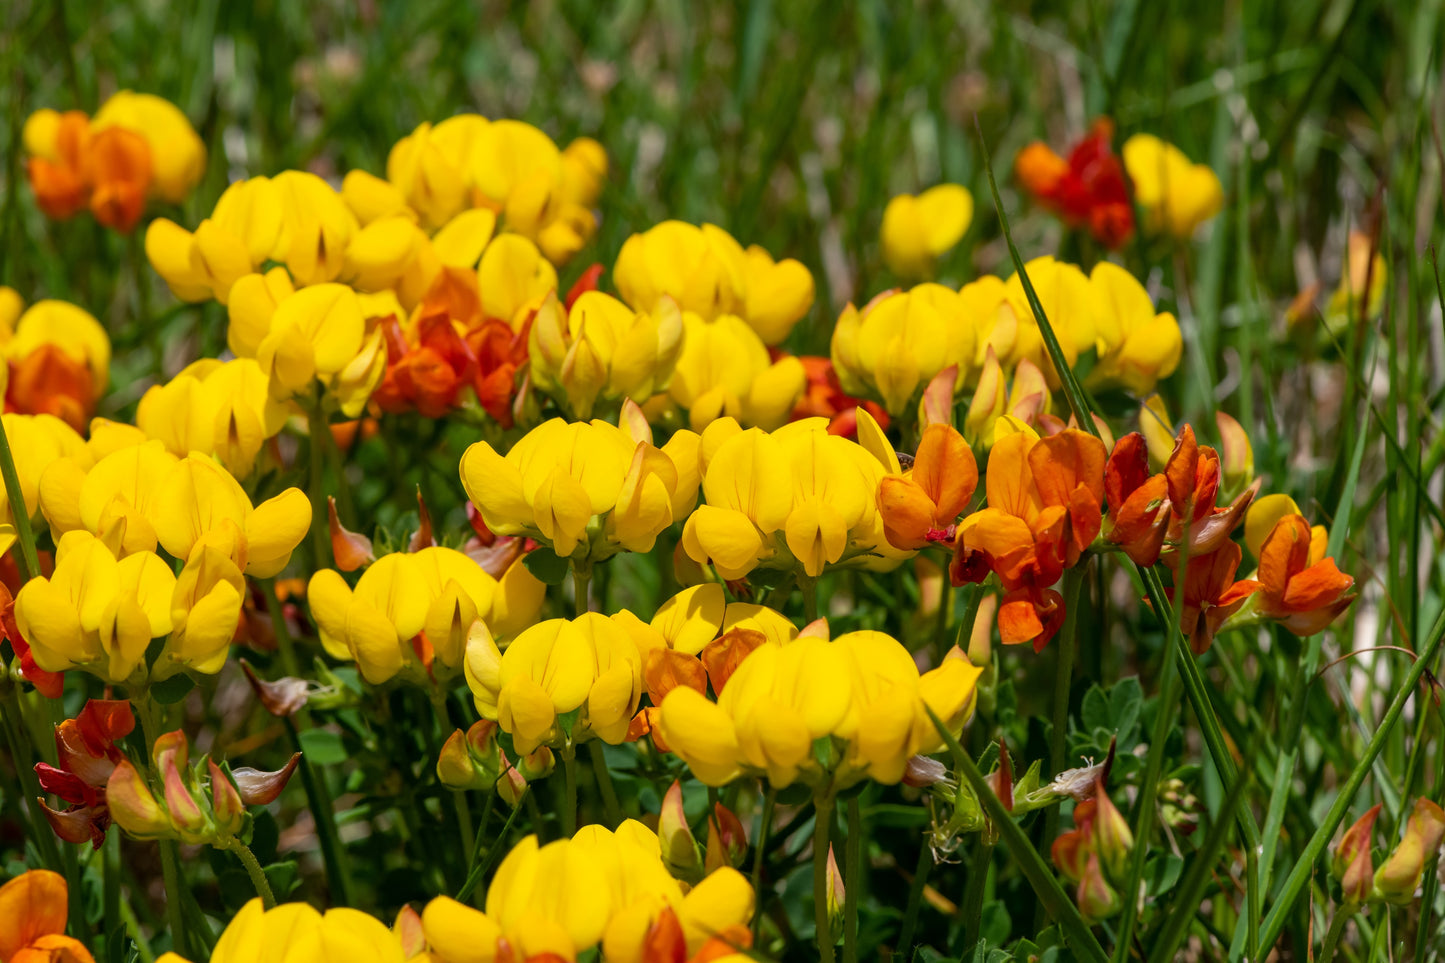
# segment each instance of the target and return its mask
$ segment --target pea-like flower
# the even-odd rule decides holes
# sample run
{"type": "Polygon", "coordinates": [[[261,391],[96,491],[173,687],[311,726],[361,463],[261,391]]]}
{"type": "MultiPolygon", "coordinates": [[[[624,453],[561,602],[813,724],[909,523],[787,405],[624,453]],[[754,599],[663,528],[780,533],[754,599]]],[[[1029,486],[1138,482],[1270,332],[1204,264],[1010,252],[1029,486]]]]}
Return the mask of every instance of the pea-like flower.
{"type": "MultiPolygon", "coordinates": [[[[84,440],[66,423],[51,415],[7,414],[2,415],[4,427],[15,461],[20,490],[24,503],[20,508],[33,522],[40,518],[42,475],[54,462],[75,456],[89,463],[91,456],[84,440]]],[[[0,554],[8,550],[16,539],[15,522],[17,506],[11,504],[5,491],[0,490],[0,539],[0,554]]]]}
{"type": "Polygon", "coordinates": [[[921,284],[906,292],[892,291],[879,296],[859,310],[849,305],[839,319],[832,338],[831,357],[844,390],[856,395],[878,398],[892,417],[912,417],[913,408],[924,387],[942,370],[957,364],[961,373],[971,364],[975,348],[976,328],[959,294],[939,284],[921,284]]]}
{"type": "Polygon", "coordinates": [[[885,207],[881,230],[881,241],[885,263],[894,274],[906,280],[926,280],[931,277],[936,260],[957,244],[967,230],[973,216],[973,198],[967,189],[955,184],[940,184],[916,196],[906,194],[893,197],[885,207]]]}
{"type": "Polygon", "coordinates": [[[1146,224],[1151,231],[1169,234],[1180,240],[1189,240],[1201,225],[1215,216],[1223,207],[1223,190],[1219,178],[1207,164],[1193,164],[1180,149],[1151,134],[1138,133],[1128,139],[1122,149],[1123,160],[1134,187],[1136,201],[1144,213],[1146,224]]]}
{"type": "MultiPolygon", "coordinates": [[[[387,926],[364,912],[348,908],[334,908],[322,913],[306,903],[285,903],[266,910],[258,897],[250,901],[232,918],[209,957],[210,963],[246,963],[271,957],[257,957],[257,947],[275,948],[276,959],[293,956],[321,963],[403,963],[407,958],[399,937],[387,926]]],[[[188,963],[173,952],[159,958],[158,963],[188,963]]]]}
{"type": "Polygon", "coordinates": [[[19,413],[55,415],[77,431],[84,431],[108,383],[111,345],[104,328],[85,309],[59,300],[42,300],[25,309],[13,324],[0,313],[0,353],[8,364],[8,381],[4,390],[5,410],[19,413]]]}
{"type": "Polygon", "coordinates": [[[287,406],[270,395],[270,379],[255,359],[244,357],[223,362],[215,359],[202,359],[181,370],[167,384],[151,386],[142,397],[136,415],[136,425],[150,438],[160,440],[171,454],[183,457],[194,451],[217,457],[234,476],[244,477],[251,472],[265,443],[280,433],[288,416],[287,406]]]}
{"type": "Polygon", "coordinates": [[[381,684],[403,672],[420,680],[445,677],[461,668],[469,634],[476,620],[485,620],[495,634],[506,639],[537,619],[545,588],[523,565],[512,565],[499,582],[472,559],[453,549],[435,546],[412,553],[394,553],[382,556],[366,569],[353,590],[336,570],[321,570],[312,576],[306,594],[325,649],[335,658],[356,662],[368,683],[381,684]]]}
{"type": "Polygon", "coordinates": [[[773,431],[787,421],[807,388],[807,372],[800,359],[787,355],[774,359],[757,332],[740,318],[727,314],[708,322],[690,311],[681,315],[685,334],[667,396],[687,413],[688,424],[696,431],[701,431],[718,418],[731,417],[746,425],[773,431]]]}
{"type": "Polygon", "coordinates": [[[642,692],[641,657],[636,643],[619,624],[598,613],[587,613],[573,620],[551,619],[521,632],[502,653],[485,625],[475,622],[467,645],[464,671],[480,715],[495,720],[511,735],[518,752],[526,755],[542,745],[564,747],[596,737],[612,745],[623,743],[642,692]]]}
{"type": "Polygon", "coordinates": [[[1112,119],[1102,117],[1095,120],[1088,133],[1072,147],[1067,158],[1061,157],[1040,140],[1030,143],[1017,156],[1014,167],[1016,178],[1040,205],[1058,215],[1070,229],[1088,229],[1100,243],[1112,249],[1121,249],[1133,234],[1134,220],[1123,166],[1111,146],[1114,130],[1112,119]]]}
{"type": "Polygon", "coordinates": [[[1146,290],[1126,269],[1102,260],[1093,269],[1089,280],[1100,301],[1096,319],[1098,358],[1088,377],[1089,385],[1118,385],[1140,396],[1150,395],[1159,379],[1169,376],[1178,366],[1182,352],[1182,335],[1177,321],[1171,313],[1156,313],[1146,290]]]}

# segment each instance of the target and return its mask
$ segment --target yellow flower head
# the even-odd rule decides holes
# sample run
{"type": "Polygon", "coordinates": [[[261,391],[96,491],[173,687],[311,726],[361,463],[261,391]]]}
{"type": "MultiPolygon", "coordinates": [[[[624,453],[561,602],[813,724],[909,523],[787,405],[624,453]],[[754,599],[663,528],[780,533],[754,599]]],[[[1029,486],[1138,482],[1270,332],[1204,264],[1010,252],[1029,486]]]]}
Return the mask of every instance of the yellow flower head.
{"type": "Polygon", "coordinates": [[[206,148],[185,114],[172,103],[154,95],[121,90],[105,102],[91,120],[91,132],[97,133],[111,127],[119,127],[139,134],[149,145],[151,172],[150,190],[153,195],[171,204],[179,204],[186,199],[204,174],[206,165],[206,148]]]}
{"type": "Polygon", "coordinates": [[[224,362],[205,358],[186,367],[166,384],[151,386],[141,398],[136,417],[137,427],[176,456],[184,456],[193,451],[217,457],[236,477],[249,475],[265,442],[279,434],[287,419],[287,406],[270,396],[268,375],[253,358],[238,358],[224,362]]]}
{"type": "Polygon", "coordinates": [[[966,188],[952,184],[942,184],[929,189],[917,196],[904,194],[891,199],[885,209],[882,222],[881,237],[884,258],[890,270],[901,278],[912,281],[925,280],[931,277],[936,260],[957,244],[967,230],[973,215],[973,198],[966,188]]]}
{"type": "Polygon", "coordinates": [[[473,632],[466,648],[465,675],[481,716],[498,721],[503,730],[511,734],[518,753],[527,754],[544,744],[558,747],[596,737],[615,746],[623,741],[641,694],[641,660],[637,644],[617,622],[597,613],[587,613],[573,620],[555,619],[537,624],[517,635],[503,654],[485,627],[473,632]]]}
{"type": "Polygon", "coordinates": [[[669,390],[670,399],[688,412],[688,422],[694,430],[701,431],[718,418],[731,417],[747,425],[773,430],[785,423],[807,386],[807,374],[797,357],[785,356],[774,362],[765,344],[753,328],[736,316],[726,314],[710,322],[689,311],[682,315],[685,331],[684,343],[669,390]]]}
{"type": "Polygon", "coordinates": [[[1134,186],[1136,200],[1144,212],[1147,226],[1155,232],[1166,232],[1181,240],[1189,240],[1201,224],[1215,216],[1223,206],[1223,191],[1219,178],[1208,165],[1191,163],[1182,151],[1152,135],[1140,133],[1128,138],[1122,150],[1125,166],[1134,186]]]}
{"type": "MultiPolygon", "coordinates": [[[[36,522],[41,505],[41,478],[52,463],[64,458],[79,457],[89,464],[91,457],[83,439],[66,423],[51,415],[3,414],[3,423],[14,458],[26,516],[36,522]]],[[[0,488],[0,554],[9,549],[15,540],[15,506],[11,505],[4,490],[0,488]]]]}
{"type": "Polygon", "coordinates": [[[636,312],[615,298],[598,291],[585,292],[566,311],[553,293],[543,302],[530,329],[529,344],[533,385],[563,400],[573,418],[589,418],[599,401],[618,403],[628,397],[640,404],[666,388],[683,346],[683,319],[676,306],[664,298],[651,313],[636,312]]]}
{"type": "Polygon", "coordinates": [[[421,680],[461,668],[469,634],[481,619],[499,636],[508,637],[534,622],[541,609],[545,588],[522,564],[512,565],[500,583],[466,555],[453,549],[433,546],[414,553],[391,553],[368,566],[353,590],[336,570],[319,570],[311,579],[306,594],[325,649],[335,658],[357,662],[366,681],[381,685],[403,671],[421,680]]]}
{"type": "Polygon", "coordinates": [[[1182,335],[1177,321],[1171,313],[1156,313],[1146,290],[1126,269],[1103,260],[1094,267],[1089,281],[1097,294],[1096,335],[1097,361],[1089,376],[1089,385],[1118,385],[1141,397],[1152,393],[1158,380],[1173,373],[1179,363],[1182,352],[1182,335]]]}
{"type": "Polygon", "coordinates": [[[697,487],[697,435],[679,430],[662,449],[652,445],[650,431],[640,438],[619,427],[600,421],[570,423],[555,418],[529,432],[503,456],[485,442],[474,443],[463,455],[460,468],[463,485],[490,530],[499,534],[529,536],[548,543],[558,555],[601,561],[622,550],[650,552],[658,534],[692,509],[697,487]]]}
{"type": "MultiPolygon", "coordinates": [[[[358,910],[340,907],[321,913],[306,903],[286,903],[265,911],[260,899],[253,899],[232,919],[210,955],[210,963],[286,963],[293,960],[307,960],[316,963],[402,963],[407,958],[398,936],[376,919],[358,910]]],[[[158,963],[187,963],[172,952],[161,957],[158,963]]]]}

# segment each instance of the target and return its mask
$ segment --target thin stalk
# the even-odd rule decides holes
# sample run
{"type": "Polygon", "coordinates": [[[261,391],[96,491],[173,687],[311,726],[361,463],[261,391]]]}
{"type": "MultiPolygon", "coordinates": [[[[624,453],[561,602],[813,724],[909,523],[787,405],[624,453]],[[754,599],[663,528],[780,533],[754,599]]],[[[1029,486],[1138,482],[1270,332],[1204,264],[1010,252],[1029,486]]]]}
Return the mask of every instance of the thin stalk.
{"type": "Polygon", "coordinates": [[[803,603],[805,622],[811,623],[818,618],[817,578],[799,575],[798,582],[803,603]]]}
{"type": "Polygon", "coordinates": [[[926,838],[920,846],[920,851],[910,888],[901,931],[897,946],[897,950],[905,960],[910,959],[913,940],[929,875],[934,861],[931,847],[926,838]]]}
{"type": "Polygon", "coordinates": [[[623,818],[616,788],[606,762],[603,744],[600,740],[594,740],[589,746],[589,754],[595,778],[602,796],[605,816],[607,820],[608,828],[614,829],[621,823],[623,818]]]}
{"type": "MultiPolygon", "coordinates": [[[[334,806],[324,779],[315,770],[303,752],[298,767],[307,800],[316,827],[329,889],[334,905],[353,906],[354,902],[344,848],[340,843],[335,817],[334,806]]],[[[287,731],[293,752],[301,752],[299,734],[293,720],[288,716],[282,720],[287,731]]]]}
{"type": "Polygon", "coordinates": [[[1442,613],[1432,628],[1427,646],[1411,667],[1360,759],[1341,788],[1325,817],[1305,846],[1300,858],[1292,869],[1270,911],[1263,921],[1256,958],[1262,959],[1274,945],[1284,927],[1286,918],[1306,885],[1318,859],[1330,841],[1402,714],[1405,704],[1412,696],[1427,667],[1433,663],[1445,638],[1445,613],[1442,613]]]}
{"type": "Polygon", "coordinates": [[[960,911],[963,922],[963,947],[965,959],[970,957],[981,936],[982,913],[989,869],[996,844],[987,840],[982,832],[976,841],[968,872],[968,876],[960,911]]]}
{"type": "Polygon", "coordinates": [[[816,934],[820,963],[833,963],[835,955],[827,905],[828,899],[827,861],[829,849],[829,833],[833,817],[833,799],[830,795],[822,794],[815,799],[815,821],[813,841],[813,888],[816,934]]]}
{"type": "Polygon", "coordinates": [[[509,832],[518,815],[522,811],[524,802],[531,802],[533,798],[530,785],[523,790],[523,795],[517,802],[498,836],[495,844],[488,849],[487,859],[479,865],[475,865],[454,898],[459,902],[467,902],[483,878],[504,851],[509,832]]]}
{"type": "Polygon", "coordinates": [[[858,796],[854,795],[846,804],[848,831],[845,850],[844,885],[845,890],[843,952],[844,963],[858,963],[858,908],[862,853],[862,829],[859,808],[858,796]]]}
{"type": "Polygon", "coordinates": [[[273,625],[273,632],[276,639],[283,669],[288,677],[297,677],[300,673],[300,668],[296,653],[295,642],[290,633],[280,601],[276,594],[275,579],[261,581],[262,593],[265,597],[267,609],[273,625]]]}
{"type": "Polygon", "coordinates": [[[0,721],[3,725],[6,741],[24,796],[18,803],[27,823],[30,837],[34,842],[44,864],[58,872],[63,872],[64,867],[55,837],[46,820],[36,811],[37,800],[42,798],[42,791],[33,767],[34,762],[37,758],[21,713],[18,687],[10,683],[6,697],[0,701],[0,721]]]}
{"type": "Polygon", "coordinates": [[[232,836],[226,848],[237,856],[250,877],[257,894],[262,900],[263,908],[270,909],[276,905],[276,899],[263,869],[254,854],[246,844],[232,836]]]}
{"type": "Polygon", "coordinates": [[[562,814],[562,828],[564,837],[571,838],[576,832],[578,821],[577,777],[576,768],[576,752],[574,744],[568,743],[561,751],[564,773],[565,799],[562,814]]]}
{"type": "Polygon", "coordinates": [[[31,578],[40,575],[41,571],[35,546],[34,534],[31,527],[28,509],[19,480],[14,459],[2,418],[0,420],[0,473],[3,477],[5,491],[14,521],[16,536],[21,552],[15,557],[19,567],[22,585],[31,578]]]}
{"type": "MultiPolygon", "coordinates": [[[[451,793],[453,799],[455,815],[462,849],[466,852],[473,851],[475,843],[473,823],[466,791],[462,789],[453,789],[451,793]]],[[[445,737],[448,729],[452,726],[446,707],[446,695],[438,688],[432,686],[429,696],[441,735],[445,737]]],[[[429,757],[434,757],[436,753],[429,751],[429,757]]]]}
{"type": "Polygon", "coordinates": [[[1059,636],[1059,641],[1054,693],[1053,726],[1050,742],[1050,771],[1056,777],[1065,769],[1070,692],[1077,647],[1078,600],[1084,573],[1084,565],[1076,565],[1064,574],[1064,589],[1065,621],[1059,636]]]}
{"type": "Polygon", "coordinates": [[[121,915],[120,854],[120,832],[108,833],[101,850],[102,868],[102,894],[104,932],[107,936],[123,926],[121,915]]]}
{"type": "Polygon", "coordinates": [[[589,566],[574,561],[571,567],[574,591],[574,617],[580,617],[590,611],[589,598],[589,587],[591,579],[591,571],[589,566]]]}
{"type": "Polygon", "coordinates": [[[181,900],[183,891],[178,862],[177,848],[174,840],[162,839],[158,841],[160,850],[167,915],[171,932],[171,946],[177,953],[192,956],[192,951],[181,900]]]}
{"type": "Polygon", "coordinates": [[[330,431],[318,400],[306,406],[309,449],[309,495],[312,507],[312,531],[313,549],[318,569],[326,567],[331,555],[324,474],[324,465],[321,435],[330,431]]]}
{"type": "Polygon", "coordinates": [[[767,849],[768,837],[776,806],[776,790],[770,786],[766,792],[758,830],[755,837],[751,884],[757,903],[757,910],[752,921],[753,935],[756,942],[765,907],[765,901],[761,889],[763,870],[767,849]]]}
{"type": "Polygon", "coordinates": [[[999,833],[999,838],[1037,895],[1058,925],[1066,941],[1078,958],[1093,963],[1107,963],[1108,958],[1079,911],[1022,829],[1018,826],[978,769],[977,765],[931,708],[924,706],[939,735],[952,752],[957,770],[967,782],[984,809],[987,817],[999,833]]]}
{"type": "Polygon", "coordinates": [[[1358,906],[1351,904],[1337,907],[1321,947],[1320,952],[1317,958],[1320,963],[1332,963],[1339,941],[1350,918],[1354,916],[1358,906]]]}

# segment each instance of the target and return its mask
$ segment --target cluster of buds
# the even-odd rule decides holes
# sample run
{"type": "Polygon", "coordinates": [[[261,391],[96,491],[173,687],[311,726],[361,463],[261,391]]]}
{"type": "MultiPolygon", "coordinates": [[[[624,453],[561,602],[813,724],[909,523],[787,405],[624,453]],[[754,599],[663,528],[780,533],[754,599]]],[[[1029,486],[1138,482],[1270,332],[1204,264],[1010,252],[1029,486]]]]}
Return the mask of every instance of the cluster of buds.
{"type": "Polygon", "coordinates": [[[1445,838],[1445,809],[1424,797],[1417,799],[1407,819],[1403,838],[1379,869],[1374,871],[1371,847],[1373,828],[1381,809],[1379,803],[1371,808],[1347,830],[1336,848],[1332,865],[1332,873],[1340,883],[1344,904],[1357,907],[1370,902],[1381,901],[1403,905],[1412,901],[1420,886],[1428,859],[1439,851],[1445,838]]]}
{"type": "Polygon", "coordinates": [[[681,782],[675,779],[664,796],[659,817],[658,836],[664,865],[674,877],[689,883],[696,883],[721,867],[741,867],[747,853],[748,841],[746,830],[736,815],[719,802],[707,816],[708,831],[706,845],[700,844],[685,813],[681,782]]]}
{"type": "Polygon", "coordinates": [[[1073,812],[1074,829],[1060,835],[1052,845],[1052,859],[1064,876],[1077,885],[1076,898],[1080,910],[1086,918],[1096,920],[1106,918],[1119,910],[1124,905],[1116,888],[1125,878],[1129,853],[1134,844],[1133,834],[1123,816],[1108,797],[1104,787],[1104,778],[1096,778],[1092,797],[1078,803],[1073,812]]]}
{"type": "MultiPolygon", "coordinates": [[[[965,835],[979,832],[990,845],[998,840],[998,829],[988,818],[980,801],[966,781],[951,778],[940,762],[920,755],[911,760],[904,778],[904,784],[926,788],[935,800],[948,808],[948,818],[934,823],[929,840],[936,858],[941,861],[956,851],[965,835]]],[[[1087,796],[1079,791],[1081,780],[1087,780],[1087,792],[1092,792],[1094,782],[1110,763],[1067,771],[1049,785],[1041,784],[1041,760],[1035,760],[1021,778],[1015,776],[1012,760],[1005,743],[1000,742],[996,768],[984,778],[1006,810],[1015,818],[1055,804],[1065,798],[1087,796]]]]}
{"type": "Polygon", "coordinates": [[[549,775],[555,768],[555,754],[545,745],[512,761],[497,739],[501,729],[495,721],[481,720],[464,732],[458,729],[449,737],[439,753],[436,772],[442,784],[453,790],[479,789],[485,792],[496,790],[513,809],[518,805],[531,782],[549,775]]]}
{"type": "Polygon", "coordinates": [[[247,806],[265,805],[275,800],[286,786],[300,759],[300,753],[294,754],[284,768],[271,772],[221,766],[207,756],[189,765],[189,743],[184,733],[179,730],[160,735],[153,746],[150,779],[126,757],[117,762],[106,783],[106,797],[111,817],[117,825],[135,837],[176,839],[188,844],[209,843],[218,848],[226,848],[234,838],[244,835],[248,821],[247,806]]]}

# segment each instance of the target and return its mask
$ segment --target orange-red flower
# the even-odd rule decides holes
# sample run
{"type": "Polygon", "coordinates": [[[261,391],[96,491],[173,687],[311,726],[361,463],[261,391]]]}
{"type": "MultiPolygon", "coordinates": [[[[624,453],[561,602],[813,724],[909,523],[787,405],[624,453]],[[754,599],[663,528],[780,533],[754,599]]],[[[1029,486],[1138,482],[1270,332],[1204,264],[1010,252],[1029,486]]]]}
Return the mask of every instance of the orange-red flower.
{"type": "Polygon", "coordinates": [[[1031,641],[1039,652],[1061,625],[1065,611],[1061,595],[1051,587],[1093,542],[1101,527],[1107,452],[1102,440],[1074,428],[1042,439],[1026,428],[996,440],[987,464],[986,485],[988,507],[967,517],[959,526],[951,573],[954,584],[981,580],[989,569],[997,574],[1006,593],[997,616],[1002,641],[1007,645],[1031,641]]]}
{"type": "MultiPolygon", "coordinates": [[[[871,415],[885,431],[891,422],[886,411],[879,404],[850,396],[844,391],[830,358],[818,356],[798,356],[807,379],[804,393],[793,408],[789,420],[796,421],[813,417],[829,418],[828,433],[845,437],[857,437],[857,411],[860,406],[871,415]]],[[[785,356],[779,349],[769,349],[774,362],[785,356]]]]}
{"type": "Polygon", "coordinates": [[[906,474],[885,476],[880,483],[878,505],[888,542],[898,548],[908,550],[921,548],[932,542],[953,540],[956,517],[967,508],[977,486],[978,472],[973,452],[965,439],[951,424],[935,423],[926,427],[911,469],[906,474]]]}
{"type": "MultiPolygon", "coordinates": [[[[1181,630],[1190,641],[1192,651],[1198,656],[1207,651],[1221,624],[1242,606],[1248,598],[1262,587],[1259,582],[1247,579],[1236,581],[1235,577],[1243,552],[1237,543],[1229,541],[1210,554],[1188,558],[1182,595],[1181,630]]],[[[1177,587],[1168,593],[1171,600],[1180,597],[1177,587]]]]}
{"type": "Polygon", "coordinates": [[[1059,215],[1071,229],[1087,228],[1099,242],[1112,249],[1121,248],[1132,235],[1134,227],[1128,184],[1121,161],[1112,150],[1113,122],[1102,117],[1095,120],[1088,134],[1074,146],[1066,161],[1044,143],[1036,141],[1026,146],[1015,159],[1015,173],[1019,181],[1041,205],[1059,215]]]}
{"type": "Polygon", "coordinates": [[[53,810],[42,802],[42,809],[57,836],[68,842],[79,843],[90,841],[97,850],[103,844],[111,819],[105,796],[105,788],[112,772],[124,756],[115,744],[133,731],[136,723],[128,700],[90,700],[76,718],[63,721],[55,730],[58,766],[39,763],[34,767],[42,789],[70,803],[70,807],[62,811],[53,810]]]}
{"type": "Polygon", "coordinates": [[[8,963],[94,963],[93,957],[82,943],[65,935],[68,912],[68,886],[63,876],[47,870],[31,870],[0,886],[0,959],[8,963]]]}
{"type": "Polygon", "coordinates": [[[1311,528],[1302,516],[1290,513],[1277,521],[1261,550],[1257,577],[1261,585],[1259,611],[1265,617],[1279,621],[1291,632],[1299,636],[1307,636],[1321,631],[1349,606],[1356,596],[1349,593],[1354,583],[1353,577],[1340,572],[1333,558],[1324,557],[1321,549],[1312,550],[1311,528]]]}
{"type": "Polygon", "coordinates": [[[84,209],[87,203],[87,186],[84,165],[90,139],[90,119],[84,112],[72,110],[59,116],[55,133],[55,159],[33,156],[28,158],[27,173],[40,208],[53,219],[65,219],[84,209]]]}

